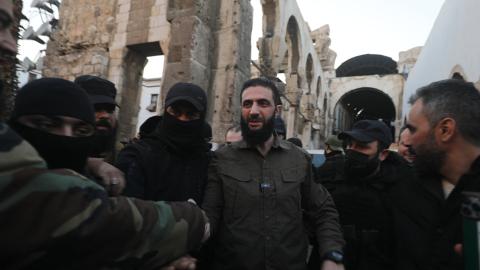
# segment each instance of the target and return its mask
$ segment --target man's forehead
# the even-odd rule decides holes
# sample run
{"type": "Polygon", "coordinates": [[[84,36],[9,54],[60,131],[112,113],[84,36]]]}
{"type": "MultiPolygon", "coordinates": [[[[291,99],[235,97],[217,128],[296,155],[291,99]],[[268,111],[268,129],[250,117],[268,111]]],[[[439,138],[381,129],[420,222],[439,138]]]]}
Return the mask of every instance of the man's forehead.
{"type": "Polygon", "coordinates": [[[249,100],[266,99],[272,102],[273,102],[273,94],[272,90],[266,87],[262,86],[252,86],[245,89],[242,94],[242,101],[247,99],[249,100]]]}
{"type": "Polygon", "coordinates": [[[419,99],[411,107],[407,117],[407,124],[413,125],[413,123],[419,121],[420,118],[425,118],[424,114],[423,113],[423,102],[419,99]]]}
{"type": "Polygon", "coordinates": [[[191,102],[184,100],[180,100],[171,104],[171,107],[174,109],[178,110],[195,111],[199,111],[199,110],[195,108],[195,107],[191,102]]]}

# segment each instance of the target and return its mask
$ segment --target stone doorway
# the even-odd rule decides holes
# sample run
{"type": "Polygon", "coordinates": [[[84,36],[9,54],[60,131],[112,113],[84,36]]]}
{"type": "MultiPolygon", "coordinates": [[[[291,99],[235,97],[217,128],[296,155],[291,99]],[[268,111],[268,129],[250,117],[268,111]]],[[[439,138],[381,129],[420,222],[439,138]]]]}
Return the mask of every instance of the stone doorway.
{"type": "MultiPolygon", "coordinates": [[[[380,119],[385,122],[388,126],[392,126],[392,124],[396,119],[396,111],[394,103],[388,95],[379,89],[367,87],[361,87],[348,92],[342,96],[335,106],[334,111],[334,117],[333,130],[335,134],[341,131],[350,129],[354,123],[360,120],[367,119],[375,120],[380,119]]],[[[392,136],[394,133],[392,129],[392,136]]]]}

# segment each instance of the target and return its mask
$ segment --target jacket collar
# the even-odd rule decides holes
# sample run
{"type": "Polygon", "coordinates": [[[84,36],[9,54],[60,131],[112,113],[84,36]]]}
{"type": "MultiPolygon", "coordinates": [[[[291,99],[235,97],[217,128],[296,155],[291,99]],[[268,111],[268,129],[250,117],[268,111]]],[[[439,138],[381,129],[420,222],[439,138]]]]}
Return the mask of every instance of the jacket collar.
{"type": "MultiPolygon", "coordinates": [[[[271,148],[278,149],[280,148],[286,150],[292,149],[292,145],[288,142],[284,140],[281,140],[275,133],[274,135],[274,140],[271,148]]],[[[249,145],[248,144],[245,140],[244,140],[241,141],[232,143],[232,147],[240,149],[248,149],[253,147],[249,145]]]]}

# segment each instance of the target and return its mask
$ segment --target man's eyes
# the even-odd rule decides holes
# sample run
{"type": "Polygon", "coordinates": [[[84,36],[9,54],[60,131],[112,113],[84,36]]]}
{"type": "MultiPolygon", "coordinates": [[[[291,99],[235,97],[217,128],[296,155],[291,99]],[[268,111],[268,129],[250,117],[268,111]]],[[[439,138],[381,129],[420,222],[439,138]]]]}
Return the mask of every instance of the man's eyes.
{"type": "Polygon", "coordinates": [[[93,127],[86,125],[82,125],[80,126],[76,126],[74,130],[75,136],[84,137],[93,135],[94,131],[93,127]]]}
{"type": "MultiPolygon", "coordinates": [[[[258,106],[263,107],[267,107],[271,106],[271,103],[267,100],[257,100],[259,101],[254,101],[256,102],[258,106]]],[[[252,101],[246,101],[241,105],[245,108],[250,108],[255,103],[252,101]]]]}
{"type": "Polygon", "coordinates": [[[39,119],[34,121],[33,120],[34,125],[40,129],[44,129],[43,130],[57,127],[60,124],[48,119],[39,119]]]}
{"type": "Polygon", "coordinates": [[[250,108],[252,106],[253,102],[251,101],[246,101],[242,103],[243,107],[248,108],[250,108]]]}

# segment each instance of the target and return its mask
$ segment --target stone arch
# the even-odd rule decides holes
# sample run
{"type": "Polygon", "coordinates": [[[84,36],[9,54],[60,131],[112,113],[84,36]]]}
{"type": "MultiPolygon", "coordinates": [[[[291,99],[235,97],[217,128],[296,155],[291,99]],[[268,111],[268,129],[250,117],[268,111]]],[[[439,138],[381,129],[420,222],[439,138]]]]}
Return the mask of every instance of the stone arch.
{"type": "Polygon", "coordinates": [[[270,0],[266,0],[262,5],[262,10],[264,15],[263,18],[263,27],[264,35],[267,37],[272,37],[274,32],[277,20],[276,11],[277,13],[276,5],[276,1],[270,0]]]}
{"type": "Polygon", "coordinates": [[[262,2],[263,16],[263,37],[259,39],[259,64],[268,75],[274,77],[279,73],[285,73],[285,79],[286,83],[285,90],[282,94],[284,102],[282,115],[285,121],[287,130],[287,137],[295,136],[301,138],[306,148],[311,145],[312,134],[319,131],[326,134],[325,123],[320,121],[321,117],[318,111],[321,104],[318,100],[316,85],[322,85],[317,82],[323,75],[320,59],[312,41],[311,30],[303,18],[296,1],[284,0],[266,0],[262,2]],[[307,68],[307,64],[312,67],[307,68]]]}
{"type": "Polygon", "coordinates": [[[308,86],[310,91],[312,90],[313,74],[313,60],[311,54],[308,54],[306,64],[306,77],[308,86]]]}
{"type": "Polygon", "coordinates": [[[338,110],[337,105],[351,92],[366,93],[358,90],[369,90],[370,95],[365,95],[371,98],[360,97],[359,100],[368,100],[368,103],[372,104],[377,107],[382,106],[382,103],[394,104],[389,109],[393,108],[394,112],[389,115],[395,115],[395,119],[390,119],[398,130],[401,124],[403,89],[403,79],[401,75],[393,74],[394,75],[374,76],[359,76],[351,78],[348,77],[332,79],[330,86],[331,95],[329,99],[330,106],[328,108],[329,116],[333,119],[329,123],[328,129],[330,133],[340,126],[335,123],[338,119],[338,110]],[[381,98],[382,96],[386,98],[381,98]]]}
{"type": "Polygon", "coordinates": [[[288,46],[288,74],[297,74],[299,65],[300,56],[299,37],[299,29],[298,24],[295,18],[291,16],[288,21],[286,33],[285,40],[288,46]]]}
{"type": "Polygon", "coordinates": [[[333,110],[334,112],[333,116],[334,116],[333,130],[348,130],[357,121],[365,119],[375,120],[380,119],[390,126],[396,119],[396,112],[394,103],[388,94],[379,89],[367,87],[362,87],[360,88],[353,89],[342,96],[335,105],[333,110]]]}

